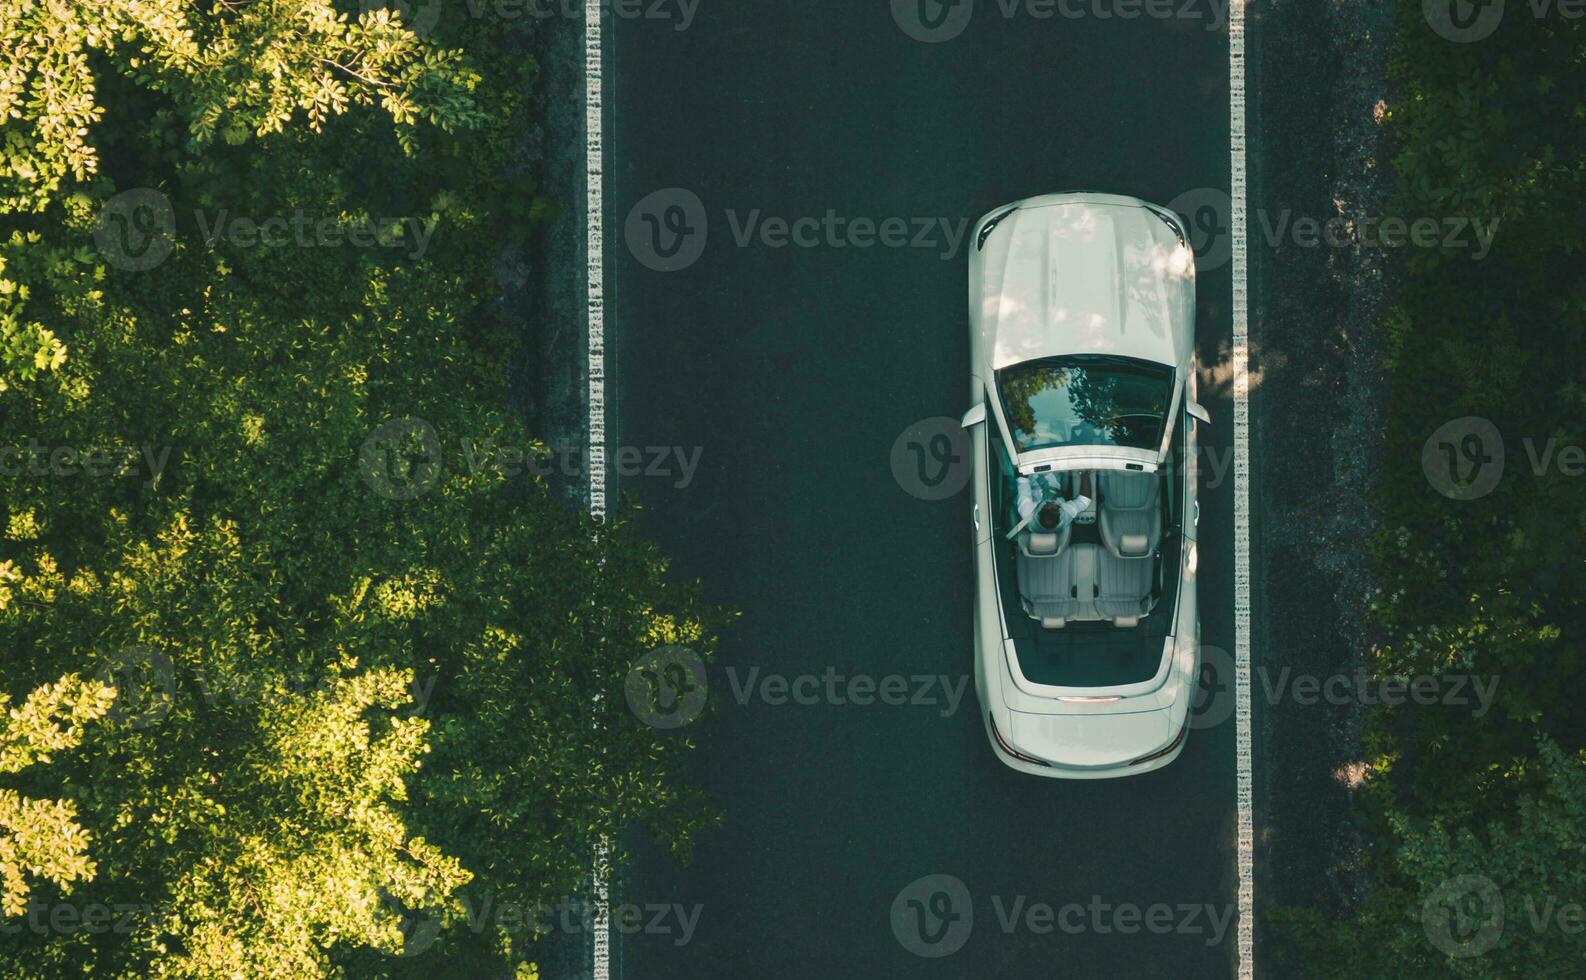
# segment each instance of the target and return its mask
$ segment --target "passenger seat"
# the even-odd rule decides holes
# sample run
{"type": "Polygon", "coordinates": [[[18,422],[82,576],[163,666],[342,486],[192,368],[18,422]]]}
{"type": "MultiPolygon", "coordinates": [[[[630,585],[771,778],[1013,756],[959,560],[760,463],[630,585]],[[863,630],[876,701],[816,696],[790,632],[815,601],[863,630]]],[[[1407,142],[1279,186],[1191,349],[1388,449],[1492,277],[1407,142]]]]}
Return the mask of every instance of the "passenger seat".
{"type": "Polygon", "coordinates": [[[1099,533],[1108,550],[1116,557],[1124,559],[1141,559],[1153,557],[1160,543],[1162,531],[1162,518],[1160,502],[1160,477],[1155,474],[1117,470],[1106,470],[1098,474],[1098,483],[1102,497],[1100,506],[1099,533]]]}

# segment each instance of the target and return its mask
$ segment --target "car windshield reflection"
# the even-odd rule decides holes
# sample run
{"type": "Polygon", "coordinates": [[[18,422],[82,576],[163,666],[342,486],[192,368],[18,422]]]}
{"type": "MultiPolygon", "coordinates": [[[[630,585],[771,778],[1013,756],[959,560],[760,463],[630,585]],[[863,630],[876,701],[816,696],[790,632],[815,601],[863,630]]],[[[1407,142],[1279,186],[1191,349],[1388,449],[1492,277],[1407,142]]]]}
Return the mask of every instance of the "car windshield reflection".
{"type": "Polygon", "coordinates": [[[1168,366],[1132,358],[1090,355],[1044,359],[1017,365],[998,372],[998,388],[1007,420],[1019,453],[1064,446],[1118,446],[1150,450],[1159,447],[1173,390],[1173,370],[1168,366]]]}

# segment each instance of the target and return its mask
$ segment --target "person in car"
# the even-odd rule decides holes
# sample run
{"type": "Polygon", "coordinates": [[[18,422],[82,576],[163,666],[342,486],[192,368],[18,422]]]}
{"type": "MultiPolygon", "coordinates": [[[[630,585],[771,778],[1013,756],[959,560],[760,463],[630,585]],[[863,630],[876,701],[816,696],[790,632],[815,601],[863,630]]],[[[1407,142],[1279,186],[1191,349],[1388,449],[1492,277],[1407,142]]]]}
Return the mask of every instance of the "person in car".
{"type": "Polygon", "coordinates": [[[1082,473],[1079,495],[1072,500],[1065,499],[1060,473],[1050,472],[1019,477],[1017,484],[1017,507],[1021,521],[1029,519],[1031,514],[1039,511],[1036,521],[1044,530],[1053,531],[1061,528],[1089,509],[1092,501],[1091,473],[1082,473]]]}

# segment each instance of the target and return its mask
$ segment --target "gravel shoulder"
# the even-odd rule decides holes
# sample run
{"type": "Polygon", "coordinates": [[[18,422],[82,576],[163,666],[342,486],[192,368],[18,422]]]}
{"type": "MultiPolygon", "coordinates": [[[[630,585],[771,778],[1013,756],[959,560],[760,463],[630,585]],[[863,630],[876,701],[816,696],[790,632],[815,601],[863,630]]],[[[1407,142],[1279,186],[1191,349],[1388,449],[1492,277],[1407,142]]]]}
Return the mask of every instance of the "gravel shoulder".
{"type": "MultiPolygon", "coordinates": [[[[1253,91],[1251,212],[1254,495],[1253,695],[1257,702],[1257,898],[1260,909],[1307,905],[1334,914],[1349,907],[1359,891],[1359,841],[1352,828],[1351,777],[1360,755],[1361,706],[1297,697],[1294,678],[1352,675],[1368,651],[1367,608],[1372,588],[1365,545],[1373,529],[1369,498],[1381,448],[1383,387],[1380,326],[1391,289],[1391,266],[1380,247],[1307,242],[1293,230],[1300,219],[1357,221],[1382,214],[1392,180],[1374,109],[1385,96],[1385,64],[1393,39],[1394,4],[1389,0],[1329,4],[1308,0],[1264,0],[1254,12],[1255,47],[1250,66],[1253,91]]],[[[1293,975],[1298,964],[1285,962],[1283,938],[1261,914],[1257,959],[1267,975],[1293,975]]]]}

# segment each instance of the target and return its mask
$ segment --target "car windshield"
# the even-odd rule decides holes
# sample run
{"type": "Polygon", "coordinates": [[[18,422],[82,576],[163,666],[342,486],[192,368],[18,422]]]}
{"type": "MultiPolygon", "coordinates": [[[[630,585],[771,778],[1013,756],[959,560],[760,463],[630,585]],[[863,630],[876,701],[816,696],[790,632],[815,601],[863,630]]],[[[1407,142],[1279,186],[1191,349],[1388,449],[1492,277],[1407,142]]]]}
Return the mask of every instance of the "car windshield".
{"type": "Polygon", "coordinates": [[[1159,448],[1173,391],[1173,370],[1167,366],[1131,358],[1092,355],[1045,359],[1017,365],[998,372],[998,389],[1009,427],[1020,453],[1063,446],[1118,446],[1143,449],[1159,448]]]}

